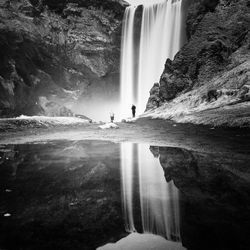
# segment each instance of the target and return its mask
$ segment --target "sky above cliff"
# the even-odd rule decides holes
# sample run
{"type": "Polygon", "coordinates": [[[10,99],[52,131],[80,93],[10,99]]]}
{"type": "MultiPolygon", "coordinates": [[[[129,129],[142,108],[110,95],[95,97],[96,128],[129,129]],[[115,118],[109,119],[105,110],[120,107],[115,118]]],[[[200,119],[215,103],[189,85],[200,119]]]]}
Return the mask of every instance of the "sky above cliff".
{"type": "Polygon", "coordinates": [[[166,0],[126,0],[129,4],[134,5],[145,4],[149,4],[163,2],[166,0]]]}

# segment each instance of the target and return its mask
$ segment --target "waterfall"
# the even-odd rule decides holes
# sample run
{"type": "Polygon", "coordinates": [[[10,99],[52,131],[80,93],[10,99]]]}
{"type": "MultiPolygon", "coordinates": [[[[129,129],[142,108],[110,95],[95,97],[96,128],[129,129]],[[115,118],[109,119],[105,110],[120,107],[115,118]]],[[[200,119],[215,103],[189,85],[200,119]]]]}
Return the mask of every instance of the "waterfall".
{"type": "Polygon", "coordinates": [[[122,117],[127,117],[131,116],[131,112],[130,108],[133,103],[137,106],[137,114],[140,114],[144,112],[149,95],[149,92],[154,83],[158,82],[163,71],[165,62],[167,58],[173,59],[174,56],[180,48],[181,44],[181,25],[182,21],[181,10],[181,6],[182,0],[140,0],[136,5],[132,5],[126,8],[123,22],[121,64],[121,80],[120,78],[121,90],[120,98],[121,104],[121,111],[122,117]],[[140,31],[139,46],[134,46],[137,38],[135,30],[139,24],[135,22],[135,17],[139,2],[144,2],[142,5],[142,17],[140,27],[140,31]],[[138,62],[138,66],[134,67],[136,62],[138,62]]]}
{"type": "MultiPolygon", "coordinates": [[[[182,0],[133,0],[133,4],[126,8],[123,21],[122,40],[121,69],[121,94],[120,98],[121,104],[121,117],[125,118],[131,116],[131,107],[134,103],[137,107],[137,114],[143,113],[149,96],[149,92],[154,83],[159,82],[160,77],[164,69],[164,65],[167,58],[172,59],[181,47],[181,25],[182,21],[181,8],[182,0]],[[142,4],[142,15],[138,23],[138,11],[141,11],[142,4]]],[[[178,191],[172,182],[166,184],[163,171],[158,159],[154,158],[148,149],[146,145],[135,145],[127,143],[121,146],[122,199],[123,203],[123,209],[126,231],[131,232],[137,231],[136,224],[138,224],[138,216],[134,216],[138,206],[135,202],[135,187],[138,187],[141,219],[141,227],[143,232],[161,235],[170,240],[180,242],[179,199],[178,191]],[[135,178],[134,172],[138,172],[138,178],[135,178]]]]}
{"type": "Polygon", "coordinates": [[[134,19],[136,8],[135,6],[131,6],[126,8],[124,16],[124,21],[122,35],[122,43],[121,70],[121,76],[121,83],[122,81],[121,88],[121,104],[122,102],[121,110],[122,116],[128,116],[129,114],[129,109],[131,105],[132,107],[132,103],[135,103],[133,91],[134,89],[134,83],[133,79],[134,73],[134,69],[133,65],[134,59],[134,42],[133,37],[134,23],[134,19]],[[130,84],[125,84],[128,83],[130,84]]]}

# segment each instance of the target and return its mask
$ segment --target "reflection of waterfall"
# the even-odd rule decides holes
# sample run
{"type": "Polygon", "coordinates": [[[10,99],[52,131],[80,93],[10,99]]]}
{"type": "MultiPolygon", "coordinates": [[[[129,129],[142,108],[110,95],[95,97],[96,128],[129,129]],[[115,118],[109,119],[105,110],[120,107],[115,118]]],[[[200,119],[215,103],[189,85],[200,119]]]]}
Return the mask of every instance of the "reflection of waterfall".
{"type": "Polygon", "coordinates": [[[127,143],[121,146],[122,167],[122,179],[124,218],[125,218],[126,230],[130,232],[142,227],[144,233],[150,233],[160,235],[170,240],[179,242],[181,241],[180,232],[179,203],[178,191],[173,182],[167,183],[164,177],[164,173],[158,158],[154,158],[147,145],[135,145],[127,143]],[[141,211],[141,221],[142,225],[135,225],[134,222],[136,218],[135,211],[133,200],[133,197],[137,195],[133,187],[139,186],[139,195],[141,211]],[[132,174],[138,170],[140,176],[137,178],[132,174]],[[138,151],[132,149],[138,146],[138,151]],[[135,164],[137,157],[138,159],[138,164],[135,164]],[[138,154],[133,154],[133,152],[138,152],[138,154]]]}
{"type": "Polygon", "coordinates": [[[140,192],[141,206],[142,219],[143,227],[144,232],[150,233],[154,233],[165,237],[170,240],[180,240],[179,208],[178,191],[173,182],[167,183],[164,177],[164,173],[158,159],[153,157],[147,145],[139,145],[139,151],[138,149],[139,159],[140,192]]]}
{"type": "Polygon", "coordinates": [[[180,48],[181,32],[181,4],[182,0],[160,0],[156,1],[144,1],[141,24],[140,37],[139,54],[134,45],[136,37],[135,27],[135,15],[137,7],[135,6],[131,6],[127,7],[124,17],[121,63],[121,111],[123,116],[129,116],[129,109],[132,103],[137,104],[137,112],[142,113],[145,109],[146,103],[149,96],[149,91],[155,82],[158,82],[161,74],[164,68],[164,64],[167,58],[173,59],[174,56],[180,48]],[[138,63],[138,68],[134,66],[137,61],[138,63]],[[137,54],[139,58],[134,58],[137,54]]]}
{"type": "Polygon", "coordinates": [[[133,215],[133,171],[134,167],[133,156],[133,145],[131,144],[125,144],[125,143],[121,145],[121,152],[122,178],[123,182],[122,183],[122,193],[123,207],[123,211],[125,219],[125,225],[126,231],[131,232],[135,231],[133,215]]]}

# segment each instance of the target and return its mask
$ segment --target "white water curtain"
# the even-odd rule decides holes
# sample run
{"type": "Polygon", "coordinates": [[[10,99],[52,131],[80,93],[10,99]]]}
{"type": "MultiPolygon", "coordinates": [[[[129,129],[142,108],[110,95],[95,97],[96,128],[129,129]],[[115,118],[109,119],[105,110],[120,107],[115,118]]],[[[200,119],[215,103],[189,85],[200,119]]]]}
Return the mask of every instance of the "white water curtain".
{"type": "Polygon", "coordinates": [[[180,48],[181,44],[181,24],[182,22],[181,7],[182,0],[158,0],[156,1],[144,0],[142,4],[143,6],[140,35],[140,43],[139,48],[134,46],[135,39],[134,29],[135,31],[135,16],[138,6],[136,5],[143,1],[133,1],[134,4],[126,8],[124,19],[122,41],[121,64],[121,77],[120,81],[121,87],[121,112],[123,119],[131,116],[130,108],[133,103],[137,106],[137,114],[143,113],[146,107],[146,104],[149,97],[149,92],[154,83],[158,82],[163,71],[165,62],[167,58],[173,59],[174,56],[180,48]],[[138,70],[135,71],[134,62],[138,60],[138,70]],[[135,88],[137,88],[136,95],[134,94],[135,88]],[[138,53],[136,53],[135,49],[139,49],[138,53]],[[138,58],[134,57],[138,54],[138,58]]]}

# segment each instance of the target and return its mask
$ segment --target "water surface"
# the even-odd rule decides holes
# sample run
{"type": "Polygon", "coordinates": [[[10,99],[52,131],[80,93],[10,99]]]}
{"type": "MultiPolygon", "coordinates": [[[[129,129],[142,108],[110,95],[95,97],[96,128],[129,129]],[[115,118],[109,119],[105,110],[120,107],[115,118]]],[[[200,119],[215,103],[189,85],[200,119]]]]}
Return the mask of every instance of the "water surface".
{"type": "Polygon", "coordinates": [[[249,249],[250,215],[250,186],[249,155],[243,149],[234,155],[210,153],[200,153],[179,148],[127,143],[118,144],[104,141],[65,141],[61,140],[34,144],[0,145],[0,249],[147,249],[249,249]]]}

